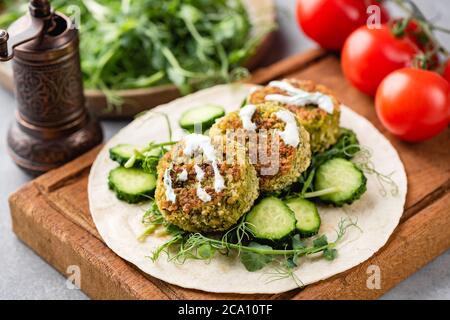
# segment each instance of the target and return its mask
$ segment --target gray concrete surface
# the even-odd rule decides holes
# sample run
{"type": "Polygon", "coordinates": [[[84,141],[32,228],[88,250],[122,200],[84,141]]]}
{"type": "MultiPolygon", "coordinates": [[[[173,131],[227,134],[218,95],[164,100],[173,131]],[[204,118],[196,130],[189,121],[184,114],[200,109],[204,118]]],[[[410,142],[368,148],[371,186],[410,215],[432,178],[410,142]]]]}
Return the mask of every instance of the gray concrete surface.
{"type": "MultiPolygon", "coordinates": [[[[11,222],[7,200],[8,195],[31,179],[14,166],[6,153],[6,143],[5,139],[8,125],[12,119],[15,102],[12,96],[0,88],[0,299],[88,299],[81,291],[67,289],[65,278],[23,244],[11,231],[11,222]]],[[[450,299],[450,250],[404,281],[385,295],[382,299],[450,299]]],[[[279,10],[279,18],[281,27],[277,39],[276,50],[270,55],[268,62],[301,52],[314,45],[301,34],[296,25],[294,14],[295,0],[276,0],[279,10]]],[[[427,15],[445,26],[450,28],[450,0],[416,0],[427,15]]],[[[103,122],[106,138],[111,137],[115,132],[126,124],[125,122],[103,122]]],[[[443,41],[450,49],[450,37],[442,37],[443,41]]]]}

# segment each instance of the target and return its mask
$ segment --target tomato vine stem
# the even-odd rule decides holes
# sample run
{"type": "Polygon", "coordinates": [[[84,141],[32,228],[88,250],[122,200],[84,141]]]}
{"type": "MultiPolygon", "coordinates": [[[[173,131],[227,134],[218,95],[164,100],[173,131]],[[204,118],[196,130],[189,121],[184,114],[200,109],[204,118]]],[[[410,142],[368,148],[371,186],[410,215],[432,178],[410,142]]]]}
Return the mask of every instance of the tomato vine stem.
{"type": "Polygon", "coordinates": [[[419,7],[411,0],[387,0],[392,2],[403,11],[408,15],[407,21],[416,20],[420,27],[422,31],[432,44],[433,49],[429,51],[425,52],[422,50],[422,55],[419,55],[418,59],[421,64],[424,60],[431,59],[435,54],[440,53],[444,54],[446,56],[450,55],[449,51],[445,48],[437,38],[433,32],[434,31],[438,31],[444,33],[450,34],[450,29],[445,28],[432,23],[426,17],[419,7]]]}

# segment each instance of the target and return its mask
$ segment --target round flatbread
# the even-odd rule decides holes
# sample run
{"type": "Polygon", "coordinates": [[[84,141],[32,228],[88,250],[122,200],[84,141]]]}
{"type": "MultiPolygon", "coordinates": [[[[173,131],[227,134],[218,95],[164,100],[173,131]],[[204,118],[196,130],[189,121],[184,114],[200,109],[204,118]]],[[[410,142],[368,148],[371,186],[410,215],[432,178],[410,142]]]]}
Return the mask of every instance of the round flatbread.
{"type": "MultiPolygon", "coordinates": [[[[108,149],[120,143],[145,145],[151,141],[162,142],[169,140],[168,130],[164,117],[161,113],[168,115],[174,132],[174,140],[184,135],[178,124],[180,115],[190,108],[210,103],[215,104],[220,103],[228,112],[235,111],[247,96],[254,86],[242,84],[216,86],[182,98],[152,110],[132,122],[107,143],[98,156],[91,170],[88,188],[90,210],[96,226],[105,243],[119,256],[135,265],[146,273],[154,277],[179,286],[212,292],[249,294],[258,293],[280,293],[297,288],[299,282],[290,277],[274,281],[269,267],[257,272],[248,272],[239,260],[217,255],[210,262],[189,260],[182,265],[167,261],[165,254],[155,263],[149,257],[155,249],[168,239],[151,236],[144,242],[140,242],[136,239],[145,229],[141,222],[142,217],[148,205],[132,205],[119,201],[113,192],[108,189],[108,172],[118,165],[109,158],[108,149]]],[[[322,223],[319,234],[326,234],[331,242],[336,236],[335,230],[342,218],[350,218],[357,221],[359,228],[350,228],[338,246],[338,257],[332,262],[312,256],[301,258],[301,263],[294,273],[304,286],[330,277],[345,271],[365,261],[384,246],[398,224],[403,212],[407,188],[407,180],[403,165],[396,151],[386,138],[367,120],[343,105],[341,125],[355,131],[362,145],[369,147],[374,152],[371,160],[378,171],[384,174],[392,174],[392,178],[399,187],[398,195],[382,194],[376,175],[368,175],[368,190],[361,199],[352,205],[343,208],[319,207],[322,223]]]]}

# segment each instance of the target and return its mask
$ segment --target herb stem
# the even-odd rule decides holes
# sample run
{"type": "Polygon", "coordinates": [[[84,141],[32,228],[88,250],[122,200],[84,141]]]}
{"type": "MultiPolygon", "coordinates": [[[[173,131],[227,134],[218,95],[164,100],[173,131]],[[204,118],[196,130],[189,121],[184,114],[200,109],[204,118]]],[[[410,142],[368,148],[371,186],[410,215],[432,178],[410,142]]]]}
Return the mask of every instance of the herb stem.
{"type": "Polygon", "coordinates": [[[432,31],[435,30],[446,33],[450,34],[450,30],[433,24],[429,21],[427,19],[423,13],[415,3],[411,0],[391,0],[411,18],[414,18],[418,20],[422,23],[423,27],[423,31],[427,37],[431,40],[432,43],[436,45],[437,49],[442,51],[444,54],[448,55],[449,53],[447,49],[441,44],[432,31]]]}
{"type": "Polygon", "coordinates": [[[145,149],[146,150],[140,152],[145,152],[150,150],[167,146],[171,146],[177,144],[175,143],[179,143],[176,141],[172,141],[168,142],[161,143],[155,144],[153,144],[145,149]]]}
{"type": "Polygon", "coordinates": [[[305,193],[303,196],[305,199],[314,198],[330,194],[335,193],[340,191],[341,190],[337,187],[333,187],[329,188],[313,192],[305,193]]]}
{"type": "Polygon", "coordinates": [[[250,252],[265,255],[307,255],[317,253],[322,251],[326,249],[335,247],[336,243],[331,243],[320,247],[316,247],[297,249],[292,249],[288,250],[284,249],[279,250],[275,249],[263,249],[254,247],[244,246],[240,244],[227,243],[223,243],[223,241],[211,239],[209,239],[210,245],[216,245],[221,247],[224,246],[229,249],[234,249],[239,250],[242,252],[250,252]]]}
{"type": "Polygon", "coordinates": [[[450,29],[445,28],[440,26],[435,25],[431,25],[432,29],[435,30],[445,33],[450,34],[450,29]]]}
{"type": "Polygon", "coordinates": [[[305,182],[301,191],[302,198],[303,196],[304,198],[306,194],[308,189],[311,185],[312,184],[312,180],[314,179],[316,169],[315,171],[314,167],[309,174],[305,182]]]}
{"type": "Polygon", "coordinates": [[[135,154],[132,155],[125,164],[124,167],[127,168],[132,168],[134,165],[137,159],[136,151],[138,150],[135,150],[135,154]]]}
{"type": "Polygon", "coordinates": [[[159,225],[157,224],[150,224],[152,225],[148,226],[146,230],[138,237],[138,241],[140,242],[144,242],[148,236],[149,236],[157,229],[159,225]]]}

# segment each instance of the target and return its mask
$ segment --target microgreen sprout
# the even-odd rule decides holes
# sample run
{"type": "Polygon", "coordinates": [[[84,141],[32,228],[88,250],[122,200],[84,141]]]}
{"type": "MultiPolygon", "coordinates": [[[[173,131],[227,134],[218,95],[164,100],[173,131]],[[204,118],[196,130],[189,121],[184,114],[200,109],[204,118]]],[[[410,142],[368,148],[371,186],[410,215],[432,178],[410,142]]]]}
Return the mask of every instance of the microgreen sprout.
{"type": "Polygon", "coordinates": [[[254,272],[260,270],[268,266],[271,267],[268,273],[269,277],[269,282],[286,278],[291,276],[301,287],[301,281],[295,273],[299,257],[322,253],[325,259],[330,260],[334,260],[337,256],[337,245],[343,238],[349,228],[354,227],[358,228],[356,221],[347,218],[341,220],[338,225],[336,232],[336,239],[330,243],[325,235],[316,237],[309,246],[302,242],[298,237],[294,237],[296,244],[288,245],[281,249],[275,249],[268,245],[259,244],[253,240],[248,228],[243,219],[233,228],[221,237],[215,236],[209,236],[198,233],[177,232],[169,240],[154,251],[151,257],[152,261],[156,262],[160,257],[163,252],[168,256],[168,261],[180,264],[184,264],[189,259],[210,261],[216,253],[229,256],[233,255],[239,258],[249,272],[254,272]]]}

